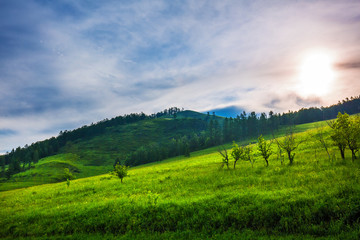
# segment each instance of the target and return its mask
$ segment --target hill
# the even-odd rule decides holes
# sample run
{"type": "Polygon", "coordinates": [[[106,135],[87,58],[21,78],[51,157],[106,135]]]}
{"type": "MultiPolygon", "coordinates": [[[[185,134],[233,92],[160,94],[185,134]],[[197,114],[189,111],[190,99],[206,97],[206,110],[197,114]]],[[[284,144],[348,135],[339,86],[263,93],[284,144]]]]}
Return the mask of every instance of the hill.
{"type": "MultiPolygon", "coordinates": [[[[193,134],[204,128],[196,124],[203,123],[195,119],[188,119],[189,115],[183,115],[184,119],[180,121],[171,120],[164,118],[143,121],[127,125],[123,125],[108,129],[104,134],[88,139],[82,141],[70,142],[62,149],[62,153],[40,159],[37,163],[33,164],[31,168],[25,171],[15,174],[8,180],[3,180],[0,184],[0,191],[4,191],[13,189],[26,187],[49,183],[61,182],[65,180],[64,173],[64,169],[68,168],[76,178],[80,178],[94,176],[106,173],[112,171],[115,160],[135,152],[145,148],[138,146],[143,146],[147,144],[152,148],[156,147],[153,142],[154,139],[166,146],[167,142],[172,142],[173,137],[180,137],[193,134]]],[[[327,123],[321,122],[298,125],[294,128],[294,132],[302,132],[327,123]]],[[[256,142],[256,137],[242,139],[243,144],[250,142],[256,142]]],[[[286,128],[278,130],[278,135],[284,135],[286,128]]],[[[192,117],[197,116],[193,112],[189,111],[192,117]]],[[[141,155],[142,159],[146,159],[145,155],[141,155]]],[[[175,155],[181,155],[173,150],[175,155]]],[[[204,113],[198,116],[205,117],[204,113]]],[[[152,158],[146,162],[152,162],[152,158]]],[[[271,134],[266,136],[270,138],[271,134]]]]}
{"type": "Polygon", "coordinates": [[[126,115],[104,120],[72,130],[61,131],[57,137],[53,137],[47,140],[16,148],[9,153],[0,157],[1,170],[0,175],[0,191],[45,183],[60,181],[64,168],[69,168],[78,178],[102,174],[111,170],[116,161],[134,166],[182,155],[189,156],[191,152],[234,141],[243,141],[247,139],[256,138],[261,134],[265,135],[275,131],[280,131],[294,124],[313,122],[320,119],[327,119],[332,116],[338,111],[347,111],[351,113],[359,112],[360,97],[352,98],[329,107],[302,109],[296,112],[277,114],[270,112],[268,116],[264,113],[258,114],[254,112],[248,114],[243,112],[235,118],[224,118],[210,114],[204,114],[188,110],[184,111],[174,107],[155,114],[147,115],[143,113],[126,115]],[[46,163],[49,159],[55,170],[49,171],[46,163]],[[64,159],[73,165],[66,167],[64,159]]]}
{"type": "Polygon", "coordinates": [[[127,154],[136,150],[142,146],[146,146],[150,144],[159,144],[175,139],[201,132],[206,129],[206,122],[195,119],[183,119],[179,120],[173,119],[170,120],[163,118],[157,119],[147,119],[133,123],[108,127],[105,131],[98,135],[88,138],[81,138],[74,141],[67,141],[66,145],[59,150],[58,154],[43,158],[36,163],[32,164],[31,168],[25,171],[12,175],[9,180],[4,180],[0,185],[0,191],[16,188],[46,183],[50,183],[64,180],[59,176],[63,175],[64,168],[68,168],[73,171],[74,175],[78,178],[99,175],[111,171],[116,160],[124,161],[127,154]]]}
{"type": "MultiPolygon", "coordinates": [[[[44,185],[0,193],[0,201],[2,206],[0,236],[4,238],[73,239],[264,239],[357,239],[360,235],[360,213],[359,209],[360,197],[360,168],[359,161],[351,161],[351,155],[347,150],[345,160],[341,159],[339,152],[335,146],[328,148],[334,157],[330,161],[326,153],[312,136],[320,132],[315,129],[293,135],[297,140],[308,139],[295,150],[296,155],[293,166],[288,165],[288,159],[283,163],[277,154],[275,144],[268,168],[253,144],[254,167],[248,161],[240,161],[235,169],[221,168],[222,159],[216,147],[194,152],[190,158],[181,156],[158,163],[153,163],[131,168],[123,184],[114,176],[108,174],[75,180],[67,187],[65,182],[44,185]]],[[[326,141],[330,145],[329,128],[322,130],[326,141]]],[[[317,124],[309,124],[300,127],[299,131],[312,128],[317,124]]]]}

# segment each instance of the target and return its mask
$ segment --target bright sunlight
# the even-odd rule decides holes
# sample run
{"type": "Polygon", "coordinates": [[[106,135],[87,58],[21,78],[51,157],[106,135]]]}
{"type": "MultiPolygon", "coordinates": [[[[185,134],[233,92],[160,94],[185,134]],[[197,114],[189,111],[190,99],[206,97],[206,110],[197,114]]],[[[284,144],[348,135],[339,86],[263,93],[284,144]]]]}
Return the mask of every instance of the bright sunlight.
{"type": "Polygon", "coordinates": [[[322,96],[327,94],[330,90],[335,77],[334,71],[332,67],[333,63],[333,60],[331,56],[325,52],[311,52],[304,58],[299,70],[299,74],[297,90],[301,95],[306,96],[322,96]]]}

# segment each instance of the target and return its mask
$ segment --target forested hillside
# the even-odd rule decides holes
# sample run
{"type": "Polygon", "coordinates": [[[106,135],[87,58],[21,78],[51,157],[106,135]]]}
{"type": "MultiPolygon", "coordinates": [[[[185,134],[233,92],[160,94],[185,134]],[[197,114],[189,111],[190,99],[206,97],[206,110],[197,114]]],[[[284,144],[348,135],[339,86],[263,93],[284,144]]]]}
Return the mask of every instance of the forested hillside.
{"type": "MultiPolygon", "coordinates": [[[[162,160],[170,157],[182,155],[189,156],[190,152],[218,145],[227,142],[235,141],[257,136],[275,131],[283,126],[305,123],[335,118],[338,112],[346,112],[351,114],[360,112],[360,97],[352,97],[335,105],[319,108],[300,109],[299,111],[285,113],[281,114],[270,111],[269,114],[252,112],[248,113],[242,112],[235,118],[224,118],[216,116],[215,113],[202,114],[192,111],[185,111],[174,107],[155,114],[147,115],[143,113],[126,115],[104,120],[73,130],[62,130],[57,137],[53,137],[47,140],[16,148],[4,156],[0,156],[1,166],[1,175],[4,181],[17,173],[29,170],[41,159],[52,155],[71,153],[76,155],[87,166],[107,166],[107,170],[117,162],[121,162],[131,166],[162,160]]],[[[104,169],[95,173],[103,173],[104,169]]]]}

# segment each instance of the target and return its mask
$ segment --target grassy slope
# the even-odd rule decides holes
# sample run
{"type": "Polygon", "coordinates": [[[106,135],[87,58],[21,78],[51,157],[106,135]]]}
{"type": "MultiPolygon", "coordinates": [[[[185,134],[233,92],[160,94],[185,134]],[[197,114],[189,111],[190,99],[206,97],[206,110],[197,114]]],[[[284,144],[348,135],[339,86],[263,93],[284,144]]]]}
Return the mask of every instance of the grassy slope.
{"type": "Polygon", "coordinates": [[[123,157],[125,153],[136,150],[140,146],[155,142],[167,141],[175,137],[190,134],[196,131],[194,126],[192,120],[183,120],[181,121],[165,119],[154,119],[137,122],[132,124],[124,125],[108,128],[105,133],[90,139],[86,139],[70,145],[64,148],[63,152],[71,152],[76,154],[88,162],[88,165],[96,166],[107,165],[113,166],[112,165],[117,157],[123,157]]]}
{"type": "MultiPolygon", "coordinates": [[[[178,157],[159,163],[136,167],[129,171],[130,176],[124,179],[124,184],[120,184],[120,180],[110,175],[106,175],[74,180],[68,189],[65,182],[9,191],[0,193],[0,203],[2,207],[0,237],[12,238],[22,236],[63,239],[67,236],[86,239],[106,238],[129,239],[203,239],[210,236],[216,239],[252,239],[256,238],[293,239],[313,238],[318,237],[338,239],[357,239],[360,235],[359,221],[360,213],[360,162],[351,163],[350,154],[345,162],[341,160],[329,161],[326,155],[314,142],[309,141],[298,148],[294,166],[282,165],[274,154],[270,159],[270,166],[266,167],[263,159],[255,153],[256,160],[254,168],[247,162],[240,162],[235,170],[220,169],[221,158],[214,148],[193,153],[191,158],[178,157]],[[317,148],[317,159],[313,157],[317,148]]],[[[299,137],[307,137],[309,133],[302,133],[299,137]]],[[[337,153],[336,149],[331,150],[337,153]]]]}
{"type": "MultiPolygon", "coordinates": [[[[8,182],[0,182],[0,191],[5,191],[20,188],[61,181],[64,173],[64,168],[69,168],[74,174],[78,178],[94,176],[110,172],[113,167],[114,160],[118,157],[124,156],[125,153],[135,150],[141,145],[151,142],[155,139],[158,141],[165,141],[170,139],[175,136],[179,136],[192,133],[192,128],[185,124],[183,127],[180,123],[174,124],[174,120],[160,119],[139,122],[132,124],[119,126],[108,129],[105,134],[90,139],[68,144],[63,150],[64,153],[42,159],[29,170],[16,174],[8,182]]],[[[191,111],[179,112],[179,118],[186,118],[205,119],[207,115],[191,111]]],[[[297,125],[294,132],[302,132],[312,128],[326,124],[325,122],[297,125]]],[[[243,145],[249,142],[256,142],[256,137],[242,142],[243,145]]],[[[281,129],[277,135],[283,135],[286,129],[281,129]]],[[[269,139],[273,136],[269,134],[264,137],[269,139]]]]}
{"type": "MultiPolygon", "coordinates": [[[[174,137],[193,134],[196,129],[191,119],[176,120],[162,119],[153,119],[126,125],[122,125],[106,129],[104,134],[92,138],[70,143],[65,146],[62,150],[62,154],[60,154],[42,159],[38,163],[33,166],[34,168],[15,175],[9,181],[0,183],[0,191],[8,190],[48,183],[58,182],[63,174],[65,167],[76,170],[74,173],[77,178],[93,176],[106,173],[112,170],[115,159],[124,157],[128,152],[136,150],[139,146],[148,144],[152,142],[158,142],[167,141],[174,137]]],[[[187,117],[187,114],[182,115],[187,117]]]]}

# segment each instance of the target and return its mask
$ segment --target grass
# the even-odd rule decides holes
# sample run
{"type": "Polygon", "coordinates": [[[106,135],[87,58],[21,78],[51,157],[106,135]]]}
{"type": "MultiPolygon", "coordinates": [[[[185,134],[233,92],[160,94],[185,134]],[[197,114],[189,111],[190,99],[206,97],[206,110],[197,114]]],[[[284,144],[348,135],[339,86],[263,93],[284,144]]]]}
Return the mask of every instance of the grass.
{"type": "MultiPolygon", "coordinates": [[[[64,168],[69,168],[77,178],[89,177],[107,173],[112,170],[115,159],[124,157],[129,152],[136,150],[139,146],[148,144],[154,141],[162,142],[167,141],[176,136],[191,135],[196,129],[191,122],[197,118],[205,119],[207,115],[189,111],[184,111],[179,114],[179,118],[184,118],[180,121],[161,119],[148,120],[126,125],[121,125],[114,127],[108,128],[105,133],[90,139],[85,139],[75,142],[70,142],[62,149],[62,153],[57,155],[41,159],[37,164],[34,164],[32,169],[13,175],[9,181],[4,181],[0,182],[0,191],[4,191],[21,188],[62,181],[63,177],[64,168]]],[[[305,124],[295,126],[294,132],[302,132],[327,123],[324,122],[305,124]]],[[[256,142],[258,138],[254,137],[243,141],[240,143],[244,145],[250,142],[256,142]]],[[[276,137],[285,134],[286,128],[282,128],[278,131],[276,137]]],[[[218,146],[199,153],[212,152],[217,152],[218,146]]],[[[264,136],[267,140],[272,138],[271,133],[264,136]]],[[[228,143],[224,145],[231,148],[231,143],[228,143]]],[[[220,116],[215,118],[222,119],[220,116]]]]}
{"type": "MultiPolygon", "coordinates": [[[[326,153],[311,139],[297,149],[294,165],[281,164],[276,155],[271,156],[269,162],[270,166],[266,167],[265,162],[255,151],[254,155],[256,160],[253,169],[249,162],[238,162],[236,169],[229,169],[220,168],[221,158],[214,148],[192,153],[190,158],[179,157],[130,169],[129,174],[121,185],[120,179],[108,174],[71,181],[70,188],[64,182],[8,191],[0,193],[1,219],[0,237],[10,239],[16,238],[63,239],[199,239],[319,239],[358,239],[360,235],[360,165],[358,161],[352,163],[349,151],[345,161],[340,159],[335,148],[331,148],[338,158],[329,162],[326,153]],[[313,157],[317,148],[317,158],[313,157]]],[[[309,132],[297,134],[298,138],[308,138],[309,132]]]]}
{"type": "Polygon", "coordinates": [[[61,181],[63,177],[64,168],[69,168],[77,178],[87,177],[107,173],[112,170],[114,162],[118,158],[123,159],[127,153],[135,150],[141,146],[156,142],[165,142],[171,139],[179,136],[190,135],[198,131],[196,123],[197,121],[193,119],[182,119],[182,121],[161,119],[151,119],[129,124],[107,128],[104,133],[92,138],[86,138],[73,142],[69,142],[66,146],[62,148],[60,154],[41,159],[34,165],[32,169],[13,175],[9,181],[0,181],[0,191],[4,191],[14,189],[61,181]]]}
{"type": "Polygon", "coordinates": [[[89,166],[85,159],[80,159],[78,155],[71,153],[67,153],[48,157],[41,159],[38,163],[34,164],[32,168],[24,172],[19,173],[14,175],[11,179],[5,182],[0,182],[0,191],[5,191],[14,189],[27,187],[50,183],[60,182],[66,180],[64,177],[64,169],[67,168],[78,178],[82,178],[101,174],[105,172],[110,172],[112,169],[112,165],[106,166],[89,166]]]}

